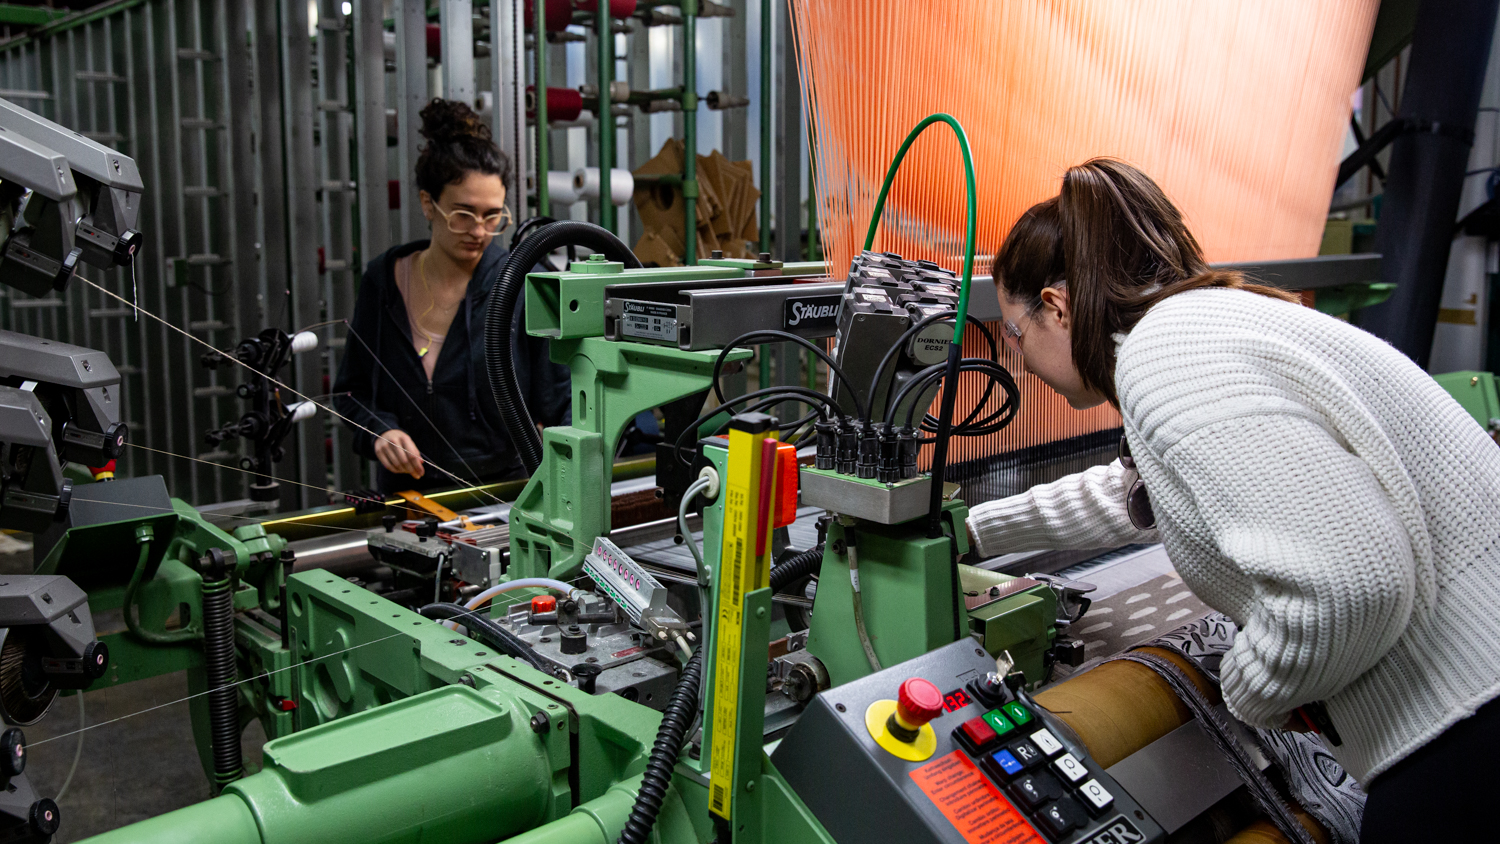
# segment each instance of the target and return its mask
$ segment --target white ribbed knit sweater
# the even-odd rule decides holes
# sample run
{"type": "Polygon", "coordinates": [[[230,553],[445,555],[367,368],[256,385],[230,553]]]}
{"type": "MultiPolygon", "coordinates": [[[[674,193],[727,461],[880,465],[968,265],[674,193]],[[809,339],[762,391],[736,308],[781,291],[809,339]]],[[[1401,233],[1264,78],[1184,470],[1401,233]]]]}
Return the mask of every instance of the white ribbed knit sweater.
{"type": "MultiPolygon", "coordinates": [[[[1222,665],[1222,691],[1232,712],[1246,723],[1277,727],[1297,705],[1323,700],[1343,743],[1331,751],[1352,775],[1365,783],[1500,693],[1500,449],[1462,408],[1410,360],[1374,336],[1305,307],[1237,290],[1203,289],[1174,296],[1153,308],[1118,346],[1116,382],[1127,437],[1155,511],[1160,538],[1182,578],[1204,602],[1234,618],[1242,629],[1222,665]]],[[[1103,547],[1156,538],[1131,527],[1123,503],[1135,474],[1115,462],[971,510],[969,524],[985,556],[1025,550],[1103,547]]]]}

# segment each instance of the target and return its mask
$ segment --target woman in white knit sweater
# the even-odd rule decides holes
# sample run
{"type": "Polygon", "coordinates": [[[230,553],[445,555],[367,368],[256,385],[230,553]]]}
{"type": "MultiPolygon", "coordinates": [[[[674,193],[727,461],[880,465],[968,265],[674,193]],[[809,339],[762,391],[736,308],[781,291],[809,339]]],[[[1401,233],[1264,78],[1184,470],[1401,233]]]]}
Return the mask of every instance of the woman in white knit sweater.
{"type": "Polygon", "coordinates": [[[1489,767],[1500,751],[1500,683],[1500,451],[1478,424],[1413,363],[1383,341],[1230,272],[1210,271],[1178,211],[1149,177],[1118,160],[1096,159],[1066,172],[1060,196],[1030,208],[1008,236],[994,267],[1008,341],[1023,354],[1027,368],[1080,409],[1111,401],[1121,413],[1134,469],[1118,461],[971,510],[968,530],[985,556],[1021,550],[1100,547],[1160,539],[1185,583],[1206,603],[1235,619],[1241,631],[1222,664],[1222,691],[1232,713],[1250,724],[1284,727],[1312,710],[1328,717],[1324,743],[1369,792],[1361,841],[1454,841],[1491,794],[1489,767]]]}

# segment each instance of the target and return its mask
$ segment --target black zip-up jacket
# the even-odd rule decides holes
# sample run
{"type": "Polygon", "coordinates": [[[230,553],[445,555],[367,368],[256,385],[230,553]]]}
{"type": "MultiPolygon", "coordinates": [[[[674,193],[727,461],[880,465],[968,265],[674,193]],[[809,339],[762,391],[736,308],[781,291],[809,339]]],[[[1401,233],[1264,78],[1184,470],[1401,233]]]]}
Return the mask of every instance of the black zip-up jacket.
{"type": "MultiPolygon", "coordinates": [[[[496,241],[491,243],[477,266],[445,338],[430,383],[411,340],[408,313],[394,279],[395,260],[429,245],[424,240],[393,247],[367,265],[357,296],[349,337],[333,390],[336,410],[375,434],[351,426],[354,452],[374,461],[374,437],[394,427],[408,433],[428,462],[423,479],[392,473],[376,463],[376,483],[382,493],[458,486],[457,481],[432,467],[433,462],[467,482],[522,477],[521,462],[500,421],[485,367],[484,326],[489,290],[509,253],[496,241]]],[[[545,425],[566,424],[570,415],[569,368],[550,361],[547,341],[524,333],[523,308],[518,306],[513,330],[517,338],[515,368],[525,400],[534,420],[545,425]]]]}

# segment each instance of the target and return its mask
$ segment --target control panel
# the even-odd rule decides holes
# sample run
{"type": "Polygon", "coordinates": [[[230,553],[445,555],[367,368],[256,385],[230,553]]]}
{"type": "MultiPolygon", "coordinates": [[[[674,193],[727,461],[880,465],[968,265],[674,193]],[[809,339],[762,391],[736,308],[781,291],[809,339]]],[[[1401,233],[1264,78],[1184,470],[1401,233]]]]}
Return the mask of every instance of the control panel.
{"type": "Polygon", "coordinates": [[[971,640],[965,640],[817,695],[772,756],[774,764],[820,822],[842,844],[880,840],[980,844],[1156,844],[1165,832],[1088,754],[1055,718],[1010,690],[995,671],[995,661],[971,640]]]}

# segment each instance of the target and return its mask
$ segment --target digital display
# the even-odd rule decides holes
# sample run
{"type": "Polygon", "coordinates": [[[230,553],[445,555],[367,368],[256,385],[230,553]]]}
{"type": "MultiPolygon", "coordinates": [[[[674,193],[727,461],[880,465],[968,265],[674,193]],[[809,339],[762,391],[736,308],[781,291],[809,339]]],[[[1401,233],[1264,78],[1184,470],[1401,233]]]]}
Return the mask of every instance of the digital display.
{"type": "Polygon", "coordinates": [[[960,688],[945,694],[944,699],[943,708],[945,713],[951,713],[971,704],[972,700],[964,690],[960,688]]]}

